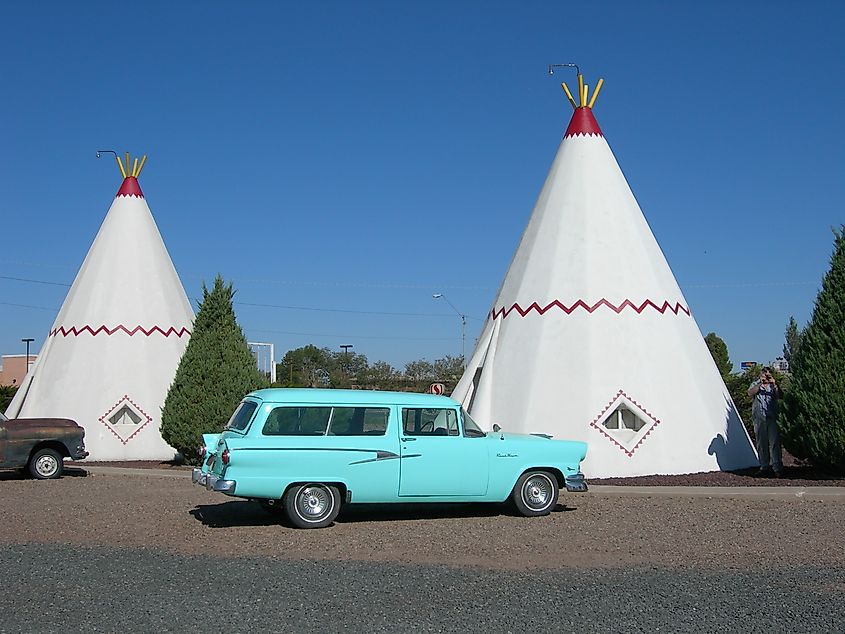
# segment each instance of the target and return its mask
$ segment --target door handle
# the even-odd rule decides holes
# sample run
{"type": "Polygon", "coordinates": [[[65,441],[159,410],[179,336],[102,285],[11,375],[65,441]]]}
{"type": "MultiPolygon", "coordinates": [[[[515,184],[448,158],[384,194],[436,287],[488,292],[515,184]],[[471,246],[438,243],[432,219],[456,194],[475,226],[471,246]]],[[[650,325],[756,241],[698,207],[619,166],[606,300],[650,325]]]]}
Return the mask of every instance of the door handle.
{"type": "Polygon", "coordinates": [[[403,437],[402,436],[401,441],[404,442],[416,441],[416,438],[410,437],[403,437]]]}

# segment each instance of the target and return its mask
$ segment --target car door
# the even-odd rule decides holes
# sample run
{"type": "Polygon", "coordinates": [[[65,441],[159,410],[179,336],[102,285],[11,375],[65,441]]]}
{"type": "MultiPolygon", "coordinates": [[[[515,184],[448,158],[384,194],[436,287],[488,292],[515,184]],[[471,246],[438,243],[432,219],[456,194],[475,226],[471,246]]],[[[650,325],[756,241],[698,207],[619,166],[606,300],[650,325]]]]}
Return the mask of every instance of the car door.
{"type": "Polygon", "coordinates": [[[462,432],[458,408],[401,407],[400,449],[401,455],[399,497],[418,496],[457,496],[464,497],[483,496],[487,493],[489,467],[488,454],[488,443],[484,437],[466,437],[462,432]]]}

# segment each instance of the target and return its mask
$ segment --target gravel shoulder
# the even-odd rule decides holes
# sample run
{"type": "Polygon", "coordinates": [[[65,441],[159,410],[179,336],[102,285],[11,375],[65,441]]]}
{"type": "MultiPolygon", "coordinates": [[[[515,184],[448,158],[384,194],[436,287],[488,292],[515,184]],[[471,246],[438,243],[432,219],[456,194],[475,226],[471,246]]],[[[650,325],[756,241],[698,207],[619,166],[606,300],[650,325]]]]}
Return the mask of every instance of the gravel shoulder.
{"type": "Polygon", "coordinates": [[[572,495],[564,493],[556,511],[546,518],[513,517],[504,507],[489,505],[390,505],[349,507],[330,529],[311,531],[288,529],[253,503],[205,491],[186,479],[99,475],[76,474],[51,482],[30,481],[12,473],[0,474],[0,544],[56,544],[117,548],[153,548],[185,555],[250,556],[292,561],[345,561],[440,565],[505,570],[655,566],[674,568],[728,569],[818,567],[845,568],[845,551],[842,547],[841,527],[845,520],[845,499],[817,501],[799,498],[757,499],[709,497],[572,495]]]}

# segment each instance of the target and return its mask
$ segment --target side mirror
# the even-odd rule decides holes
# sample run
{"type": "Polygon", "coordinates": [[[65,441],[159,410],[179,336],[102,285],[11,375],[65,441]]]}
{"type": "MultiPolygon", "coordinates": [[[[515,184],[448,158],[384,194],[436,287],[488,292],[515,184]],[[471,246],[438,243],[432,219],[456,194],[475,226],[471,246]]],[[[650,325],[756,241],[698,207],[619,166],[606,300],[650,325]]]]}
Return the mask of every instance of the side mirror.
{"type": "Polygon", "coordinates": [[[492,428],[494,432],[498,432],[501,431],[501,427],[497,424],[494,424],[492,428]]]}

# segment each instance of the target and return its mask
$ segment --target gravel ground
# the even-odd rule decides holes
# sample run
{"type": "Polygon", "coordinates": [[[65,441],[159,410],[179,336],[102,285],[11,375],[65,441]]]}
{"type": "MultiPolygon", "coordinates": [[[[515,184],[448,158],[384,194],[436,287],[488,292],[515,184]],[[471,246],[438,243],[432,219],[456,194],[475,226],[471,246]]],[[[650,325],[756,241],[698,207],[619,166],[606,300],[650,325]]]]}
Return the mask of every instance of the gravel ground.
{"type": "Polygon", "coordinates": [[[845,631],[845,550],[841,527],[845,520],[845,498],[828,500],[653,496],[637,497],[563,494],[556,512],[546,518],[517,518],[498,505],[351,506],[330,529],[303,531],[280,525],[255,504],[204,491],[186,478],[100,475],[86,476],[82,469],[71,469],[68,478],[46,482],[25,479],[14,473],[0,474],[0,567],[4,572],[4,590],[0,595],[0,632],[54,632],[69,628],[111,632],[192,630],[207,614],[221,615],[214,628],[232,631],[469,631],[696,632],[845,631]]]}
{"type": "Polygon", "coordinates": [[[511,515],[506,507],[494,505],[410,505],[352,506],[341,514],[335,526],[325,530],[300,531],[284,526],[254,503],[209,492],[184,478],[97,475],[72,477],[47,482],[23,479],[15,473],[0,474],[0,543],[56,543],[127,548],[152,547],[185,554],[213,553],[230,556],[272,556],[289,559],[383,561],[514,569],[656,565],[673,567],[738,568],[797,566],[845,566],[845,554],[841,528],[845,520],[845,499],[814,501],[796,497],[785,500],[648,496],[638,497],[563,494],[557,510],[546,518],[525,518],[511,515]]]}

